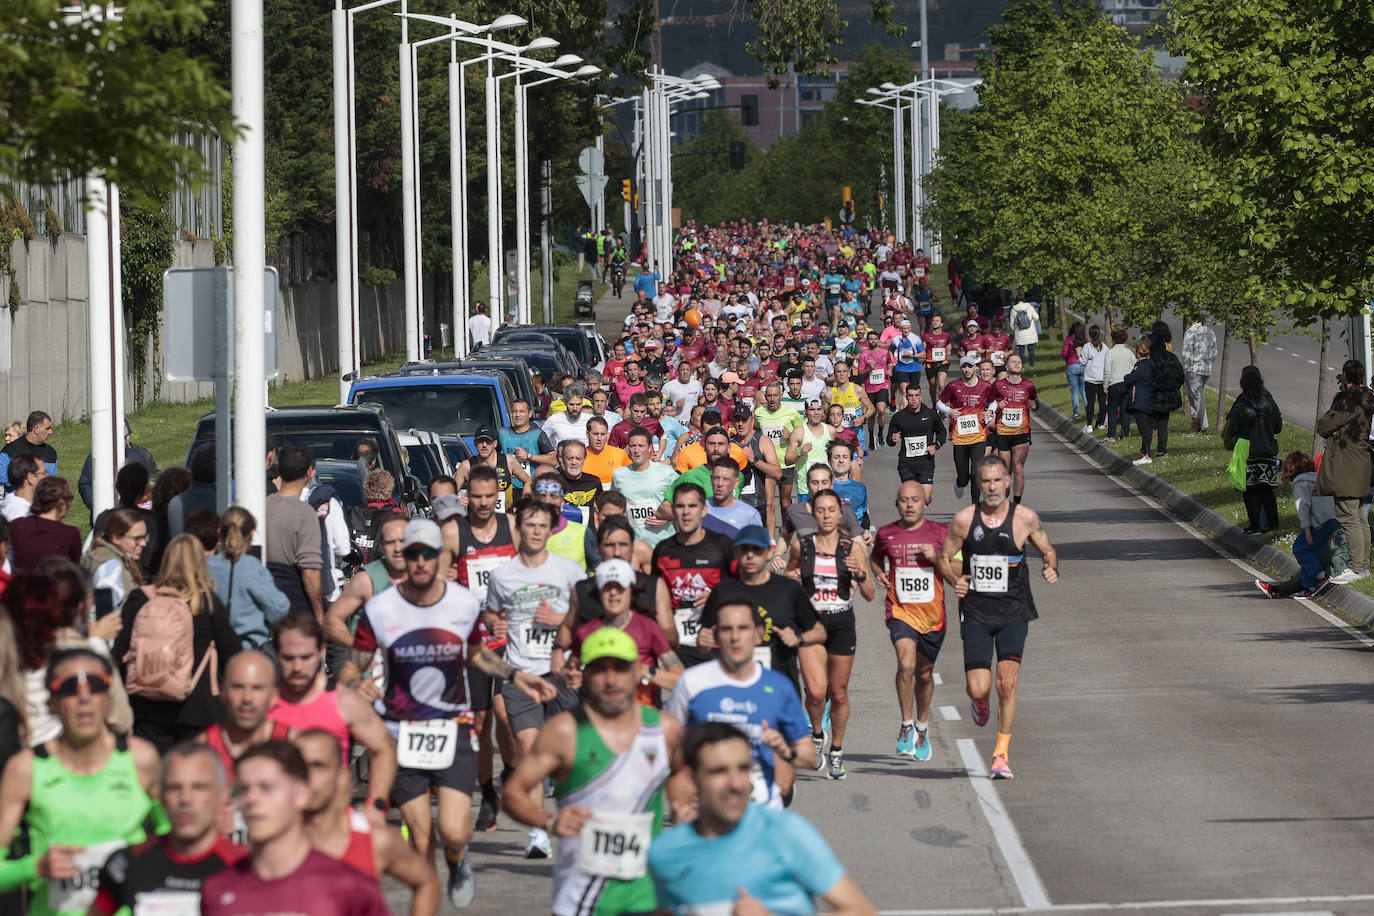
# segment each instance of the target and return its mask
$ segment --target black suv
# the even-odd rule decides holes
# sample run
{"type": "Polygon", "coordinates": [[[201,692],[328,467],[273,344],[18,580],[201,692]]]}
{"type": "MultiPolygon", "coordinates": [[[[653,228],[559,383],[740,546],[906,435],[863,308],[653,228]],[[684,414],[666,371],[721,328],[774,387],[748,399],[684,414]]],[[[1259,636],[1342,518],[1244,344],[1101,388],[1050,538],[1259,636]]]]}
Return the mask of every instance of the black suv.
{"type": "MultiPolygon", "coordinates": [[[[287,445],[302,445],[311,449],[316,459],[355,460],[357,446],[365,440],[375,444],[378,457],[376,467],[390,472],[398,483],[397,497],[413,515],[425,506],[426,500],[417,479],[409,473],[404,451],[396,437],[396,431],[383,410],[374,405],[354,406],[308,406],[271,409],[266,414],[266,428],[278,448],[287,445]]],[[[214,412],[201,417],[188,452],[188,459],[198,448],[215,445],[216,427],[214,412]]]]}

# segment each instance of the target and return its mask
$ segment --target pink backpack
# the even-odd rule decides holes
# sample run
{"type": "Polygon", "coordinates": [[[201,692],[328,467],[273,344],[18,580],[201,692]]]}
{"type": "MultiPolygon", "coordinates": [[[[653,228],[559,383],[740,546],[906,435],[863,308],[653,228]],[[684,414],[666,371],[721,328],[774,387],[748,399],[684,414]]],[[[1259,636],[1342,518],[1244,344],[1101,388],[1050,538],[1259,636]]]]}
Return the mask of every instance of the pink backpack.
{"type": "Polygon", "coordinates": [[[130,648],[124,657],[126,672],[126,688],[129,695],[171,702],[184,702],[209,667],[213,695],[218,695],[217,649],[213,640],[197,667],[194,657],[194,619],[188,603],[173,589],[144,586],[142,590],[148,600],[136,613],[131,632],[130,648]]]}

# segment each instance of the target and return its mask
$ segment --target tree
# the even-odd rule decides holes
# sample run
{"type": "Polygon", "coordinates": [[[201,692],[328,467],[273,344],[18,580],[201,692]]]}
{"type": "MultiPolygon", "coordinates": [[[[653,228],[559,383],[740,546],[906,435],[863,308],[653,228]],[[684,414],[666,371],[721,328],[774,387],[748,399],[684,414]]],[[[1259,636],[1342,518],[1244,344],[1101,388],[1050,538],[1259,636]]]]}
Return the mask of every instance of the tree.
{"type": "Polygon", "coordinates": [[[204,178],[204,164],[193,149],[176,144],[173,137],[189,123],[216,129],[231,138],[230,97],[209,63],[174,44],[191,39],[206,23],[209,0],[128,0],[121,21],[65,23],[58,0],[10,0],[5,9],[5,37],[0,49],[0,185],[18,182],[45,184],[64,174],[103,173],[132,193],[141,188],[168,188],[182,174],[204,178]]]}

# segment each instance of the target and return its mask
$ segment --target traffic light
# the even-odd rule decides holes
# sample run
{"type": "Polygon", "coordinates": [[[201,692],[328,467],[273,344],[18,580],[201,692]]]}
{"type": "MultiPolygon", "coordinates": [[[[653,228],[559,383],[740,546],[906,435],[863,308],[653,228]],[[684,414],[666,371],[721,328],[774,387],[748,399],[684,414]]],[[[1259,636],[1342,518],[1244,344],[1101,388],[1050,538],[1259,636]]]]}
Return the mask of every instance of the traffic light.
{"type": "Polygon", "coordinates": [[[741,170],[745,168],[746,148],[746,144],[741,141],[732,141],[729,145],[729,160],[730,168],[734,170],[741,170]]]}
{"type": "Polygon", "coordinates": [[[852,206],[853,198],[851,188],[850,186],[842,186],[842,204],[845,205],[852,206]]]}
{"type": "Polygon", "coordinates": [[[627,202],[632,200],[632,183],[630,179],[622,179],[622,199],[627,202]]]}

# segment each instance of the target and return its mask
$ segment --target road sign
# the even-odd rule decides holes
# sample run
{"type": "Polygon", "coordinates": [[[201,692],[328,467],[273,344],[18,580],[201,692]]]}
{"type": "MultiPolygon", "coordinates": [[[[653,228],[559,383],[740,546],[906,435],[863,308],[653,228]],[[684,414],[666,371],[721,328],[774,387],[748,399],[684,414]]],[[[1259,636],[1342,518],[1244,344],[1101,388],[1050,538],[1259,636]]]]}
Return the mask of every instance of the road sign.
{"type": "MultiPolygon", "coordinates": [[[[170,268],[164,272],[164,374],[169,382],[201,382],[233,377],[232,355],[234,326],[233,267],[170,268]]],[[[278,312],[277,307],[278,273],[274,267],[266,267],[263,277],[264,289],[265,379],[274,379],[279,373],[277,343],[278,312]]]]}
{"type": "Polygon", "coordinates": [[[593,206],[594,201],[598,199],[604,194],[604,190],[608,180],[605,175],[581,175],[578,180],[578,185],[584,199],[589,207],[593,206]]]}
{"type": "Polygon", "coordinates": [[[579,154],[579,164],[581,171],[584,175],[601,175],[604,170],[604,154],[595,147],[585,147],[579,154]]]}

